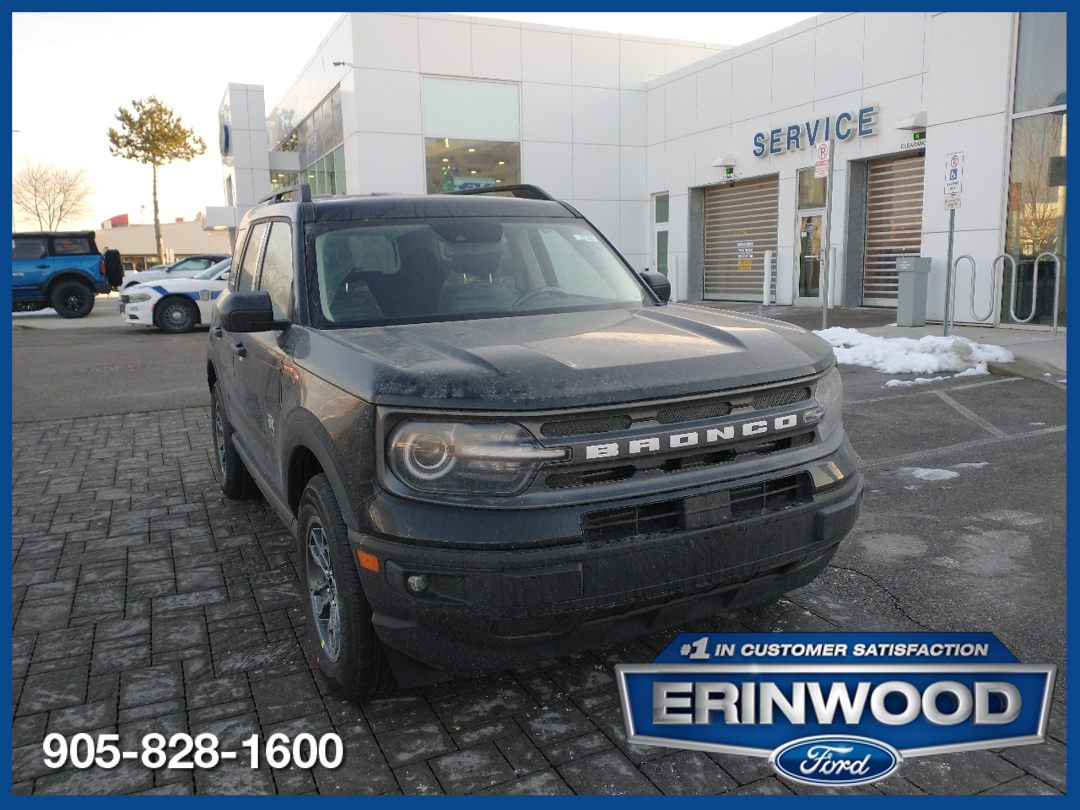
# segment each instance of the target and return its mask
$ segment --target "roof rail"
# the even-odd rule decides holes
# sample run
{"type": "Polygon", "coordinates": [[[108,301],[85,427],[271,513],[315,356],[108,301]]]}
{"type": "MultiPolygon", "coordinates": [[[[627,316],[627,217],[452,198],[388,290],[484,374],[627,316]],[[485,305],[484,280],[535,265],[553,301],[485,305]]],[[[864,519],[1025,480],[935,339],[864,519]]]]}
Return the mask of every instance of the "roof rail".
{"type": "Polygon", "coordinates": [[[556,199],[536,185],[528,184],[515,184],[511,185],[495,185],[483,187],[460,189],[444,193],[448,194],[463,195],[494,194],[503,194],[521,198],[554,201],[556,199]]]}
{"type": "Polygon", "coordinates": [[[310,185],[305,183],[280,189],[265,197],[259,200],[255,205],[259,205],[282,201],[288,196],[291,201],[292,195],[299,193],[300,197],[299,202],[311,202],[311,190],[310,185]]]}

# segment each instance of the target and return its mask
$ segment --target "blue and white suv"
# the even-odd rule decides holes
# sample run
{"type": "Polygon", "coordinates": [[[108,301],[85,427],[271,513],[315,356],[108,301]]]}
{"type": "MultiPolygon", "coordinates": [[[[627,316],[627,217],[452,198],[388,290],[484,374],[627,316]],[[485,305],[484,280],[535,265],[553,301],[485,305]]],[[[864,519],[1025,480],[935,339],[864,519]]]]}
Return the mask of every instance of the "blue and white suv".
{"type": "Polygon", "coordinates": [[[64,318],[82,318],[93,310],[95,293],[107,294],[123,281],[123,268],[119,252],[109,249],[104,256],[97,250],[94,231],[13,233],[12,311],[35,311],[51,306],[64,318]]]}

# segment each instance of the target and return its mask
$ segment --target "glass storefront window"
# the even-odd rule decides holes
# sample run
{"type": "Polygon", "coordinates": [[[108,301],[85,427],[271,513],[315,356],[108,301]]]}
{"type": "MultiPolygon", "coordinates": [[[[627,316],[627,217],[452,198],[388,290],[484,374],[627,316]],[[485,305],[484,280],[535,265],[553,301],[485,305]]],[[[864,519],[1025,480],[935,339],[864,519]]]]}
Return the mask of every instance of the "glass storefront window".
{"type": "Polygon", "coordinates": [[[299,174],[296,172],[287,172],[271,171],[270,175],[271,181],[271,190],[276,191],[288,187],[297,185],[299,182],[299,174]]]}
{"type": "Polygon", "coordinates": [[[798,209],[821,208],[826,206],[827,186],[827,178],[814,178],[814,168],[809,168],[798,171],[798,209]]]}
{"type": "Polygon", "coordinates": [[[344,151],[344,146],[339,146],[334,152],[335,182],[336,194],[346,194],[344,151]]]}
{"type": "Polygon", "coordinates": [[[1020,19],[1016,77],[1014,100],[1014,114],[1064,105],[1066,101],[1066,12],[1021,12],[1020,19]]]}
{"type": "Polygon", "coordinates": [[[520,182],[520,142],[471,140],[448,138],[425,138],[426,189],[430,195],[465,188],[516,184],[520,182]]]}
{"type": "MultiPolygon", "coordinates": [[[[1066,114],[1062,112],[1015,118],[1013,124],[1005,250],[1017,260],[1017,297],[1015,309],[1021,321],[1031,313],[1034,298],[1035,314],[1029,323],[1046,325],[1052,323],[1053,305],[1053,262],[1044,259],[1039,265],[1038,282],[1034,281],[1036,256],[1046,252],[1057,254],[1062,260],[1059,324],[1065,324],[1066,186],[1065,166],[1066,156],[1066,114]]],[[[1011,278],[1004,278],[1002,322],[1011,322],[1010,306],[1011,278]]]]}

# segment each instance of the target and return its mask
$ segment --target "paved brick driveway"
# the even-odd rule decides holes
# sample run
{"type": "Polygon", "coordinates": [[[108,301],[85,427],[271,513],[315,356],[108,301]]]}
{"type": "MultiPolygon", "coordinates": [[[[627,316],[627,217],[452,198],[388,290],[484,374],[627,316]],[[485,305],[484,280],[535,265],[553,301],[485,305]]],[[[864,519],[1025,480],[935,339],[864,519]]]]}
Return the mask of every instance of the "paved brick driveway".
{"type": "MultiPolygon", "coordinates": [[[[649,662],[675,631],[589,653],[483,677],[397,693],[359,707],[328,697],[300,646],[300,594],[291,539],[263,501],[239,504],[223,500],[211,475],[208,418],[203,408],[14,425],[13,433],[13,791],[17,793],[788,793],[814,790],[778,780],[763,760],[626,745],[612,672],[616,662],[649,662]],[[238,761],[207,770],[150,770],[133,760],[113,769],[51,770],[43,764],[41,743],[46,733],[120,733],[123,747],[133,748],[144,733],[215,732],[225,749],[254,733],[320,733],[334,730],[345,740],[345,762],[337,769],[252,769],[238,761]]],[[[898,774],[856,793],[1051,793],[1065,790],[1065,706],[1055,703],[1049,744],[909,760],[898,774]]],[[[735,631],[922,630],[904,615],[871,613],[836,595],[827,577],[785,599],[724,617],[696,630],[735,631]]]]}

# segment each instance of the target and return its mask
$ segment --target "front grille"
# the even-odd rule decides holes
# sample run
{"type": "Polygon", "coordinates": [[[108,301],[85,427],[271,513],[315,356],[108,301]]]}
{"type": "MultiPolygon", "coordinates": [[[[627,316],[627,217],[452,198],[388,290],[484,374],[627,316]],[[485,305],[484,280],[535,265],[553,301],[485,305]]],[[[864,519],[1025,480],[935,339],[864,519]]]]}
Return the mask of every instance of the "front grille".
{"type": "Polygon", "coordinates": [[[674,424],[716,418],[730,415],[737,408],[750,408],[761,410],[784,406],[807,400],[811,397],[811,390],[808,386],[791,389],[761,393],[751,399],[749,393],[717,399],[702,399],[661,407],[657,405],[634,408],[631,413],[606,414],[598,413],[583,415],[576,418],[547,421],[540,426],[540,432],[544,437],[555,438],[608,433],[627,430],[633,425],[653,421],[659,424],[674,424]]]}
{"type": "Polygon", "coordinates": [[[732,403],[725,400],[700,403],[673,408],[664,409],[657,412],[656,421],[662,424],[668,424],[681,422],[694,421],[728,415],[732,412],[732,403]]]}
{"type": "Polygon", "coordinates": [[[809,399],[811,395],[810,389],[806,387],[802,388],[763,394],[756,396],[751,403],[754,409],[764,409],[778,407],[788,405],[809,399]]]}
{"type": "Polygon", "coordinates": [[[558,489],[625,480],[633,477],[636,473],[636,467],[629,465],[623,466],[578,472],[554,474],[547,476],[545,484],[552,489],[558,489]]]}
{"type": "Polygon", "coordinates": [[[585,541],[596,542],[622,540],[641,535],[662,532],[706,528],[737,520],[743,520],[773,512],[778,512],[796,505],[812,502],[813,494],[812,478],[806,472],[731,489],[685,498],[585,513],[581,518],[582,537],[585,541]]]}
{"type": "Polygon", "coordinates": [[[581,522],[583,538],[587,541],[600,541],[617,540],[642,534],[675,530],[680,528],[680,500],[672,500],[649,504],[612,509],[589,513],[582,515],[581,522]]]}
{"type": "Polygon", "coordinates": [[[584,471],[551,474],[544,480],[548,489],[561,489],[627,480],[640,473],[654,472],[669,473],[686,471],[699,467],[731,463],[742,457],[770,454],[810,446],[814,441],[815,435],[813,431],[780,438],[739,449],[719,449],[708,452],[655,460],[652,467],[644,466],[648,463],[645,458],[636,466],[627,464],[584,471]]]}
{"type": "Polygon", "coordinates": [[[540,429],[543,436],[552,438],[627,430],[631,425],[633,420],[627,415],[612,415],[570,420],[549,422],[542,425],[540,429]]]}
{"type": "Polygon", "coordinates": [[[812,478],[806,472],[781,478],[768,480],[757,484],[741,487],[731,491],[731,513],[733,519],[750,517],[758,514],[779,511],[796,504],[810,502],[813,496],[812,478]]]}

